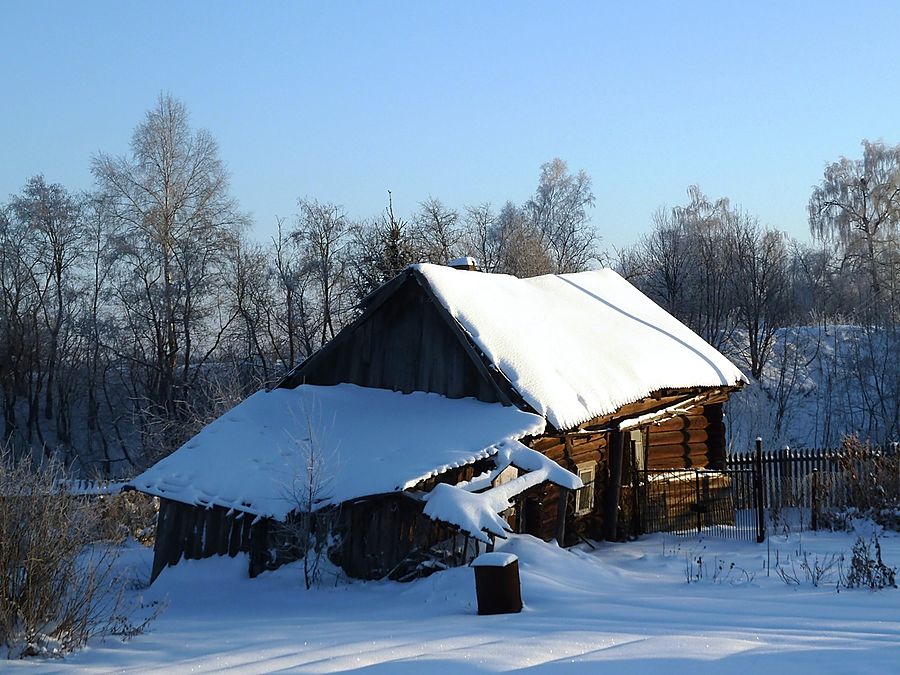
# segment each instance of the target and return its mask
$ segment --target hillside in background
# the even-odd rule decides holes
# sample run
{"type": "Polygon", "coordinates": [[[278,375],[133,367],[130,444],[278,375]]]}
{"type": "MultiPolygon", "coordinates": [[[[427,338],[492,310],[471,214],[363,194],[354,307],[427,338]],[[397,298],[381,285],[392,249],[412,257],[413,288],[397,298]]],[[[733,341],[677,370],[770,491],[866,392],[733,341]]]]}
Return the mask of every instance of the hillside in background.
{"type": "MultiPolygon", "coordinates": [[[[777,333],[772,357],[765,367],[760,381],[753,381],[741,392],[733,396],[727,407],[727,426],[730,450],[737,452],[752,448],[755,438],[761,437],[766,448],[837,447],[843,435],[854,434],[878,444],[898,442],[897,420],[900,409],[900,359],[897,332],[865,327],[842,325],[815,325],[780,329],[777,333]]],[[[748,371],[747,364],[737,357],[737,365],[748,371]]]]}

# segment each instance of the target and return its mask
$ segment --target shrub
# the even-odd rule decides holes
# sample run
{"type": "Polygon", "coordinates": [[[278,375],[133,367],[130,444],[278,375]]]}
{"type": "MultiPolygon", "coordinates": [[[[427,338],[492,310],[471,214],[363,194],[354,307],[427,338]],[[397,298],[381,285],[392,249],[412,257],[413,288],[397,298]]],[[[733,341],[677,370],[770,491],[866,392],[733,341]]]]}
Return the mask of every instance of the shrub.
{"type": "Polygon", "coordinates": [[[54,464],[37,468],[22,462],[14,463],[9,454],[0,452],[0,604],[0,641],[9,659],[41,654],[62,654],[82,646],[96,635],[127,634],[135,630],[123,599],[124,580],[117,575],[115,564],[118,550],[112,543],[97,540],[101,531],[97,510],[91,500],[67,494],[62,468],[54,464]]]}
{"type": "Polygon", "coordinates": [[[820,556],[811,554],[803,551],[793,558],[789,558],[783,564],[779,558],[776,562],[776,572],[783,581],[790,586],[800,586],[805,583],[817,587],[835,582],[836,578],[840,578],[844,560],[843,555],[831,554],[820,556]]]}
{"type": "Polygon", "coordinates": [[[873,534],[869,541],[860,536],[853,547],[849,570],[844,585],[848,588],[868,588],[874,590],[878,590],[889,587],[896,588],[896,569],[889,566],[883,562],[881,551],[880,542],[876,534],[873,534]]]}
{"type": "Polygon", "coordinates": [[[118,542],[130,537],[147,546],[152,546],[155,541],[156,528],[159,505],[158,498],[133,490],[129,490],[116,494],[99,496],[95,503],[97,511],[97,526],[96,537],[103,541],[118,542]]]}
{"type": "Polygon", "coordinates": [[[820,515],[820,524],[833,529],[848,530],[852,528],[852,521],[860,519],[869,519],[886,529],[900,532],[900,453],[886,454],[863,443],[855,435],[843,438],[839,471],[829,479],[828,489],[835,505],[822,511],[820,515]]]}

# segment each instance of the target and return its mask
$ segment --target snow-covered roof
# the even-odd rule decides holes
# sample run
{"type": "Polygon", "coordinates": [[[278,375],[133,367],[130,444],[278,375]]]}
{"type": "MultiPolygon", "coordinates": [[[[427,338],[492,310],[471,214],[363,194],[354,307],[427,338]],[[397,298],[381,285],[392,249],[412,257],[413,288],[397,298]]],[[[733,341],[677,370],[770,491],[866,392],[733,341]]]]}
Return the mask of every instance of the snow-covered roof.
{"type": "Polygon", "coordinates": [[[302,385],[295,388],[257,392],[203,429],[185,445],[134,479],[131,485],[144,492],[194,505],[217,505],[279,520],[298,507],[297,495],[309,487],[308,475],[314,477],[316,508],[361,497],[406,489],[433,475],[494,455],[503,441],[541,433],[546,422],[538,416],[510,407],[467,399],[449,399],[433,393],[403,393],[341,384],[333,386],[302,385]]]}
{"type": "Polygon", "coordinates": [[[598,416],[607,414],[662,389],[704,386],[734,386],[747,380],[728,359],[611,269],[521,279],[511,276],[454,270],[448,267],[424,264],[415,266],[437,298],[526,401],[558,429],[567,429],[598,416]]]}
{"type": "Polygon", "coordinates": [[[477,267],[477,263],[476,259],[470,256],[463,257],[459,257],[448,261],[447,265],[453,268],[460,268],[477,267]]]}

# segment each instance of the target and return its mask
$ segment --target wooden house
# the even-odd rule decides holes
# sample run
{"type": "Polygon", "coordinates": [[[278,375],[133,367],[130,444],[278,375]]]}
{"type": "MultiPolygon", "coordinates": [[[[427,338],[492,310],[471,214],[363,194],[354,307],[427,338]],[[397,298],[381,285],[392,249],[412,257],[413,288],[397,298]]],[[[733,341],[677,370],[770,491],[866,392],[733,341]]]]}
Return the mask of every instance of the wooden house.
{"type": "MultiPolygon", "coordinates": [[[[342,428],[358,429],[360,439],[349,456],[374,461],[389,478],[377,485],[344,490],[351,480],[341,476],[336,497],[322,505],[335,508],[343,543],[333,554],[351,575],[370,578],[389,574],[418,550],[429,547],[455,527],[478,539],[478,527],[443,513],[424,524],[428,501],[438,485],[463,487],[458,493],[441,487],[442,495],[489,493],[508,477],[513,481],[493,510],[503,511],[509,529],[570,545],[581,538],[616,539],[624,534],[623,501],[635,470],[674,467],[723,467],[725,462],[724,402],[747,380],[726,358],[610,269],[525,279],[432,265],[415,265],[366,297],[358,317],[331,341],[290,372],[260,405],[270,409],[272,401],[292,391],[328,392],[321,411],[342,405],[330,392],[394,392],[387,424],[365,442],[367,423],[351,414],[341,419],[342,428]],[[460,446],[453,440],[476,422],[450,408],[464,403],[501,422],[482,426],[484,433],[460,446]],[[408,404],[418,396],[435,403],[433,430],[419,428],[423,413],[408,404]],[[394,452],[391,436],[416,440],[401,453],[394,452]],[[559,474],[534,459],[535,454],[566,470],[559,474]]],[[[288,518],[289,511],[258,508],[223,491],[209,467],[217,444],[208,433],[203,444],[209,454],[202,463],[190,462],[191,442],[133,482],[136,488],[162,497],[154,571],[184,558],[251,550],[251,573],[271,563],[273,523],[288,518]],[[203,481],[202,491],[185,485],[203,481]]],[[[273,441],[264,432],[257,442],[249,437],[230,461],[239,463],[273,441]]],[[[226,492],[239,493],[241,471],[237,471],[226,492]]],[[[227,434],[227,423],[216,421],[208,429],[227,434]]],[[[269,418],[269,430],[279,424],[269,418]]]]}

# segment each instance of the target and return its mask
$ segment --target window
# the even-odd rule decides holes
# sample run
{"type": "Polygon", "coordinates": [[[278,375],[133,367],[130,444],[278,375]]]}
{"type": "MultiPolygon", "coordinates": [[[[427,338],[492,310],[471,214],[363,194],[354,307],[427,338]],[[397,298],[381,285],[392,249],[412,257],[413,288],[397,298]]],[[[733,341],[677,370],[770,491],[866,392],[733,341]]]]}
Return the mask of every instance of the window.
{"type": "Polygon", "coordinates": [[[577,475],[585,486],[576,492],[575,499],[576,515],[583,515],[593,510],[594,502],[594,482],[596,470],[596,463],[586,463],[577,465],[577,475]]]}
{"type": "Polygon", "coordinates": [[[639,471],[642,471],[646,469],[646,455],[643,430],[638,429],[630,431],[630,442],[634,452],[633,458],[634,464],[634,468],[639,471]]]}

